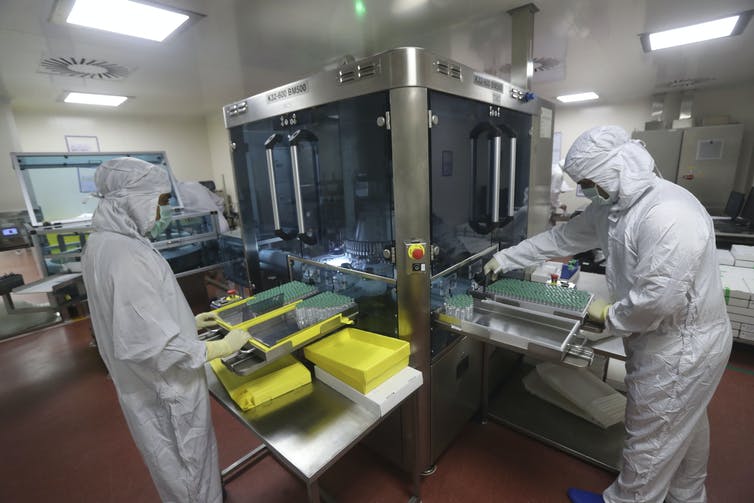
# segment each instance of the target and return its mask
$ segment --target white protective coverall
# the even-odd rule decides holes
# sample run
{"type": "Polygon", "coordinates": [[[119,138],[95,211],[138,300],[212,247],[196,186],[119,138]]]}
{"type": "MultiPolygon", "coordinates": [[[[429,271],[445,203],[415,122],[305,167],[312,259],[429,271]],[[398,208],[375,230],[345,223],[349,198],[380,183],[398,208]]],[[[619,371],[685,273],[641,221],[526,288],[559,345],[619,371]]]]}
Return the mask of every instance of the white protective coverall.
{"type": "Polygon", "coordinates": [[[229,225],[223,214],[224,206],[222,198],[198,182],[178,182],[177,189],[181,196],[182,202],[185,210],[196,211],[218,211],[218,216],[219,232],[222,233],[229,231],[229,225]]]}
{"type": "Polygon", "coordinates": [[[550,204],[551,214],[559,214],[563,212],[560,201],[560,195],[573,189],[565,179],[562,168],[564,164],[564,160],[553,162],[551,166],[550,204]]]}
{"type": "Polygon", "coordinates": [[[82,258],[84,282],[87,290],[92,322],[99,350],[114,382],[122,409],[133,438],[147,465],[162,500],[166,502],[222,502],[222,494],[216,442],[211,420],[209,396],[204,371],[206,344],[198,339],[194,316],[168,264],[143,235],[154,225],[159,194],[170,192],[171,187],[166,170],[134,158],[120,158],[104,162],[95,172],[95,184],[102,197],[93,217],[93,231],[89,238],[82,258]]]}
{"type": "Polygon", "coordinates": [[[732,337],[717,263],[713,225],[704,207],[687,190],[653,175],[654,161],[647,151],[619,127],[607,126],[588,130],[575,141],[566,158],[565,171],[577,182],[588,177],[610,195],[608,204],[591,203],[580,216],[494,255],[503,272],[532,265],[549,258],[567,256],[599,247],[607,254],[606,277],[611,299],[606,321],[607,329],[623,337],[627,355],[626,371],[627,403],[625,422],[626,434],[619,477],[602,495],[606,502],[706,502],[705,483],[709,447],[709,429],[706,408],[722,376],[731,349],[732,337]]]}

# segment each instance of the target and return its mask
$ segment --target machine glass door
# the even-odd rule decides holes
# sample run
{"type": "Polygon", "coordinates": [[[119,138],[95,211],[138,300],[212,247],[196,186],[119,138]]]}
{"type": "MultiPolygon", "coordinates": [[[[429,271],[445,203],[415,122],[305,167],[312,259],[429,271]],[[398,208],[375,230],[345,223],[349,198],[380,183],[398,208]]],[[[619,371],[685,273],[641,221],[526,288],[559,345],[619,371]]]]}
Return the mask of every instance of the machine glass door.
{"type": "Polygon", "coordinates": [[[432,91],[429,94],[429,107],[438,120],[430,130],[431,182],[431,240],[439,249],[432,262],[432,275],[437,274],[498,242],[504,247],[517,243],[526,236],[526,189],[528,183],[531,116],[485,103],[432,91]]]}
{"type": "Polygon", "coordinates": [[[390,137],[384,121],[388,107],[388,96],[385,91],[295,111],[239,126],[231,130],[231,139],[235,143],[234,164],[245,247],[257,253],[259,263],[285,265],[284,255],[291,254],[327,264],[359,270],[393,278],[393,265],[384,260],[382,252],[393,240],[392,168],[390,162],[390,137]]]}

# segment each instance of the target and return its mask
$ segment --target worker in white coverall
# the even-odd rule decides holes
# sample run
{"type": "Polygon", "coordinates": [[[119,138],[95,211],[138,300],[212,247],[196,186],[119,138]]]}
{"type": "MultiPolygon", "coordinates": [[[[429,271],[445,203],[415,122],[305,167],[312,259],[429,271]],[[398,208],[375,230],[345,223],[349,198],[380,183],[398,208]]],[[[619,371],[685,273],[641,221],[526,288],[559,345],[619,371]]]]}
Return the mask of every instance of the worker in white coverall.
{"type": "Polygon", "coordinates": [[[197,327],[215,324],[212,313],[202,313],[195,318],[168,264],[145,236],[152,231],[157,235],[164,227],[170,208],[166,206],[171,186],[168,175],[164,169],[134,158],[119,158],[104,162],[95,171],[95,183],[101,199],[93,216],[91,233],[82,256],[82,271],[99,351],[112,377],[124,415],[133,438],[145,461],[162,500],[179,503],[193,502],[214,503],[223,501],[216,442],[211,421],[209,396],[204,371],[204,362],[236,352],[250,338],[246,331],[231,331],[222,340],[204,343],[197,338],[197,327]]]}
{"type": "Polygon", "coordinates": [[[605,322],[606,330],[623,337],[627,355],[626,370],[627,404],[625,421],[626,435],[618,478],[601,495],[572,488],[567,492],[573,502],[706,502],[705,481],[709,447],[709,427],[706,409],[722,375],[731,350],[732,336],[717,264],[713,226],[707,212],[695,197],[681,187],[654,176],[654,161],[645,148],[619,127],[607,126],[589,130],[577,139],[567,154],[564,171],[582,187],[583,193],[593,201],[582,214],[563,224],[495,254],[485,266],[485,273],[498,273],[529,266],[553,257],[568,256],[598,247],[607,254],[606,276],[611,302],[595,301],[588,307],[591,318],[605,322]]]}

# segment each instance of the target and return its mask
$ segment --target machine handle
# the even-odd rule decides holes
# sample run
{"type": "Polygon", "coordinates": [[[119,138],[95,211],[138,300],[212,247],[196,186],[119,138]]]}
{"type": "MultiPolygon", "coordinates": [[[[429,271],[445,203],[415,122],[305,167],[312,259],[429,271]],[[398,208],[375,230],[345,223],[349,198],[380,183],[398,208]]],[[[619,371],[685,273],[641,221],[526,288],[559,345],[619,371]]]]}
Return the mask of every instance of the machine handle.
{"type": "Polygon", "coordinates": [[[469,224],[472,229],[479,234],[489,234],[498,225],[499,201],[500,167],[501,137],[504,131],[492,124],[487,122],[478,124],[470,133],[471,149],[472,186],[471,209],[471,217],[469,224]],[[474,193],[477,182],[477,141],[480,136],[486,133],[488,136],[488,142],[493,142],[493,181],[492,179],[493,198],[492,202],[493,210],[491,218],[486,220],[478,219],[474,219],[474,193]]]}
{"type": "Polygon", "coordinates": [[[502,144],[500,135],[493,138],[493,160],[492,201],[492,207],[491,214],[492,228],[494,229],[499,222],[500,192],[501,164],[501,146],[502,144]]]}
{"type": "Polygon", "coordinates": [[[508,210],[508,216],[512,219],[515,210],[514,206],[515,198],[516,165],[517,155],[517,139],[513,135],[510,139],[511,148],[510,159],[510,174],[509,187],[508,210]]]}
{"type": "Polygon", "coordinates": [[[285,138],[280,134],[275,133],[268,138],[265,142],[266,157],[271,199],[272,203],[273,219],[275,234],[282,239],[287,241],[296,237],[296,234],[288,233],[282,230],[280,221],[276,187],[274,172],[274,165],[273,150],[276,144],[280,143],[285,138]]]}
{"type": "Polygon", "coordinates": [[[314,245],[318,241],[314,236],[307,236],[304,221],[303,209],[298,156],[298,144],[304,141],[316,141],[317,137],[309,131],[301,129],[296,131],[289,136],[289,140],[291,156],[292,173],[294,188],[294,192],[298,229],[298,238],[307,245],[314,245]]]}
{"type": "Polygon", "coordinates": [[[508,209],[508,218],[507,216],[500,225],[503,225],[512,220],[515,209],[515,191],[516,171],[517,149],[517,134],[510,126],[504,123],[500,123],[496,125],[510,138],[510,156],[509,165],[510,169],[509,186],[508,209]]]}

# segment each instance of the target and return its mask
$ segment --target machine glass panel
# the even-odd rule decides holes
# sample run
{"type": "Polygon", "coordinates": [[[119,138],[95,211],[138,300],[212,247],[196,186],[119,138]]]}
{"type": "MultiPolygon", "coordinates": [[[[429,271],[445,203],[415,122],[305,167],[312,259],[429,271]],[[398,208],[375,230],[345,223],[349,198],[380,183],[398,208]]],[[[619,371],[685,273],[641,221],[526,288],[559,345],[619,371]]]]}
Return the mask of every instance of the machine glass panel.
{"type": "Polygon", "coordinates": [[[529,180],[530,136],[531,117],[525,114],[464,98],[433,91],[429,91],[430,108],[439,121],[430,128],[431,184],[431,242],[440,249],[432,264],[432,273],[437,274],[499,241],[504,248],[520,241],[526,236],[527,189],[529,180]]]}
{"type": "Polygon", "coordinates": [[[397,316],[397,301],[396,290],[394,281],[373,276],[362,275],[355,271],[347,269],[337,269],[314,263],[304,263],[291,257],[293,279],[313,285],[321,292],[333,292],[352,299],[358,308],[355,327],[388,336],[398,337],[397,316]]]}
{"type": "MultiPolygon", "coordinates": [[[[172,184],[173,176],[163,152],[125,152],[121,153],[47,153],[35,154],[15,153],[11,154],[24,193],[31,224],[35,226],[54,224],[79,223],[90,221],[99,200],[91,194],[97,192],[94,181],[94,174],[98,166],[105,161],[120,157],[135,157],[159,166],[166,170],[170,176],[172,184]]],[[[177,209],[183,207],[175,189],[171,193],[170,205],[177,209]]]]}
{"type": "Polygon", "coordinates": [[[241,213],[244,244],[252,283],[259,289],[269,288],[286,275],[285,256],[291,254],[331,265],[345,267],[393,278],[393,266],[382,258],[383,249],[394,240],[393,220],[392,177],[389,130],[376,120],[388,111],[388,96],[385,91],[295,111],[231,128],[230,133],[234,148],[234,167],[241,213]]]}
{"type": "MultiPolygon", "coordinates": [[[[210,266],[223,262],[228,262],[232,259],[221,260],[218,242],[217,216],[206,212],[175,213],[168,227],[159,235],[152,240],[155,248],[161,253],[176,274],[210,266]]],[[[45,276],[63,273],[81,272],[80,260],[87,240],[92,230],[90,225],[81,226],[70,224],[63,226],[40,227],[31,229],[32,240],[42,261],[42,269],[45,276]]]]}

